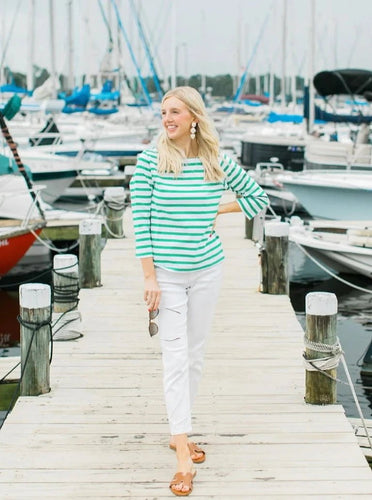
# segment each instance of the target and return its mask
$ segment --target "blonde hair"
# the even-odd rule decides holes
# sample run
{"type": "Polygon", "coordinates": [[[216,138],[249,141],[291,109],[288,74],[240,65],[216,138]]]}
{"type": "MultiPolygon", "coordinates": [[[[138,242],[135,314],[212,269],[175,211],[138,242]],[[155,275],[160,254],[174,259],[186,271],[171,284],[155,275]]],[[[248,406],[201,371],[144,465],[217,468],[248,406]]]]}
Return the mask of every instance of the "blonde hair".
{"type": "MultiPolygon", "coordinates": [[[[198,155],[204,167],[206,181],[213,182],[222,180],[225,175],[219,163],[219,141],[217,133],[213,123],[207,113],[202,97],[196,89],[186,86],[181,86],[168,91],[164,96],[162,100],[162,105],[169,97],[176,97],[184,103],[190,112],[197,120],[196,135],[195,140],[198,147],[198,155]]],[[[184,158],[183,153],[168,137],[165,131],[160,134],[157,145],[159,157],[158,166],[159,173],[173,173],[177,177],[182,171],[184,158]]]]}

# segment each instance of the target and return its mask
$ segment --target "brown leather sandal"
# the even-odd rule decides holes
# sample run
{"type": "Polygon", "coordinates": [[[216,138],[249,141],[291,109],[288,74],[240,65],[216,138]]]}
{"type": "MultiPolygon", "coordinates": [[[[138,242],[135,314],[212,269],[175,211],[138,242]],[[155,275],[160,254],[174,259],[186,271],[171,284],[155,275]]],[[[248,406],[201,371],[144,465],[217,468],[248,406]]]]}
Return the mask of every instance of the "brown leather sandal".
{"type": "Polygon", "coordinates": [[[175,474],[169,486],[173,494],[177,496],[187,496],[191,494],[193,490],[193,479],[196,475],[196,471],[192,473],[191,472],[185,473],[179,472],[175,474]],[[188,487],[188,490],[185,491],[174,489],[174,486],[182,484],[184,486],[188,487]]]}
{"type": "MultiPolygon", "coordinates": [[[[203,450],[193,442],[188,442],[188,447],[191,455],[202,454],[199,457],[192,459],[193,463],[199,463],[199,464],[204,462],[206,458],[206,454],[204,450],[203,450]]],[[[169,448],[176,452],[176,446],[171,444],[170,443],[169,448]]]]}

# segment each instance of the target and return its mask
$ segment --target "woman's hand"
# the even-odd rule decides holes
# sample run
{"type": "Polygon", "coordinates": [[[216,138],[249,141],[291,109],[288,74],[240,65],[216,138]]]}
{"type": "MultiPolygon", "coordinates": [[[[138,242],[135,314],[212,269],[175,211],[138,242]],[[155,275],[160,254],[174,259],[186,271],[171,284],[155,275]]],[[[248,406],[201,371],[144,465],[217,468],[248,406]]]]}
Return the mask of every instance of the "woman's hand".
{"type": "Polygon", "coordinates": [[[144,299],[146,304],[149,311],[156,310],[159,306],[160,301],[161,293],[156,277],[149,277],[144,279],[144,299]]]}

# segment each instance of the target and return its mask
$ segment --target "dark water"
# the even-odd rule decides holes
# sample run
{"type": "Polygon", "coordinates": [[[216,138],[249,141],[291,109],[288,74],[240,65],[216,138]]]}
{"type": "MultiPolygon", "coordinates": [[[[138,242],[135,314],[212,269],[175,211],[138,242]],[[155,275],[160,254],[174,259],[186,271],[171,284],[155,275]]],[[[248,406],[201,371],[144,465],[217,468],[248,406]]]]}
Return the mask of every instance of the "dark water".
{"type": "MultiPolygon", "coordinates": [[[[310,261],[294,246],[290,246],[290,273],[291,277],[290,294],[291,302],[299,320],[304,328],[305,322],[305,298],[307,293],[315,291],[324,291],[336,294],[338,302],[338,311],[337,333],[344,351],[346,360],[358,397],[365,418],[372,418],[372,380],[361,379],[361,364],[372,339],[372,295],[352,288],[332,278],[310,261]]],[[[31,269],[28,275],[16,276],[0,282],[0,357],[19,355],[19,325],[17,319],[19,309],[18,294],[18,285],[2,288],[3,286],[28,280],[46,283],[51,283],[51,273],[47,269],[51,264],[51,257],[48,261],[39,262],[31,269]]],[[[346,413],[349,417],[359,417],[349,386],[338,383],[338,400],[344,406],[346,413]]],[[[372,281],[354,276],[342,276],[359,286],[372,290],[372,281]]],[[[7,400],[0,390],[0,423],[2,411],[7,407],[7,400]]],[[[338,370],[338,378],[346,380],[341,364],[338,370]]]]}

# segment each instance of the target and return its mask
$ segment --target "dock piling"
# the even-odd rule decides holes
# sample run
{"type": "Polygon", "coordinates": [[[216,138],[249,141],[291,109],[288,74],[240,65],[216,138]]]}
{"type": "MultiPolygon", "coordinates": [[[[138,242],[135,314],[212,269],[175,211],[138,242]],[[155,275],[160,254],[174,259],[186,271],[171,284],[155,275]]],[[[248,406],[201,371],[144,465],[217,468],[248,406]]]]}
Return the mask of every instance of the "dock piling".
{"type": "Polygon", "coordinates": [[[77,310],[79,298],[79,273],[77,256],[70,254],[56,255],[53,260],[53,336],[54,340],[70,340],[78,338],[82,336],[81,321],[81,316],[79,311],[77,310]]]}
{"type": "Polygon", "coordinates": [[[50,391],[50,377],[49,350],[51,326],[51,290],[49,285],[35,283],[20,285],[19,294],[20,305],[21,361],[21,368],[22,378],[20,388],[20,392],[21,396],[35,396],[46,393],[50,391]]]}
{"type": "Polygon", "coordinates": [[[289,294],[288,255],[288,246],[289,224],[284,222],[271,221],[265,223],[264,227],[265,241],[264,248],[261,254],[262,278],[263,276],[262,290],[264,293],[275,294],[289,294]]]}
{"type": "Polygon", "coordinates": [[[335,294],[326,292],[311,292],[306,295],[306,320],[305,351],[304,356],[306,367],[306,384],[305,399],[306,403],[322,405],[336,403],[337,397],[337,384],[335,379],[337,374],[337,367],[341,350],[337,340],[336,332],[337,318],[337,298],[335,294]]]}
{"type": "Polygon", "coordinates": [[[101,285],[101,238],[102,224],[101,220],[95,219],[88,219],[80,222],[79,227],[79,272],[80,288],[93,288],[101,285]]]}
{"type": "Polygon", "coordinates": [[[105,209],[107,237],[110,238],[124,238],[123,223],[123,217],[125,206],[125,199],[126,195],[123,187],[110,187],[105,189],[104,196],[104,205],[105,209]]]}

